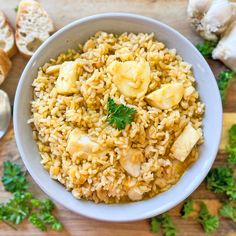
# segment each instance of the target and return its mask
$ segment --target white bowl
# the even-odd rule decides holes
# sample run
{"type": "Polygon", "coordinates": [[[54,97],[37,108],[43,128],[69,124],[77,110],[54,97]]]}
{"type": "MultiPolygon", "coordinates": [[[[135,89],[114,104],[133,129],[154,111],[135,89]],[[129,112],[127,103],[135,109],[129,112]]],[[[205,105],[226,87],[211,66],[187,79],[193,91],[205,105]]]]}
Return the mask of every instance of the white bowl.
{"type": "Polygon", "coordinates": [[[130,221],[143,219],[160,214],[172,208],[185,199],[197,188],[204,179],[211,167],[215,159],[217,152],[221,134],[222,122],[222,108],[221,101],[217,85],[214,77],[208,65],[205,60],[191,43],[179,33],[165,24],[149,18],[137,15],[120,13],[107,13],[84,18],[76,21],[66,26],[57,32],[46,41],[35,53],[26,66],[19,82],[15,98],[14,111],[14,128],[17,145],[23,160],[29,172],[38,185],[53,199],[70,210],[85,216],[101,220],[110,221],[130,221]],[[60,184],[56,181],[51,179],[47,171],[45,171],[40,163],[40,158],[35,141],[33,140],[32,129],[26,122],[30,117],[30,102],[32,98],[32,81],[36,77],[38,68],[51,58],[55,58],[59,53],[65,51],[70,48],[75,48],[79,42],[84,42],[97,31],[103,31],[115,33],[132,32],[154,32],[160,41],[164,42],[168,48],[176,48],[178,54],[180,54],[186,62],[192,64],[194,73],[197,83],[197,90],[199,91],[201,99],[206,104],[206,110],[203,122],[203,128],[205,141],[201,148],[200,157],[185,173],[176,185],[172,187],[167,191],[160,194],[150,199],[132,203],[122,204],[96,204],[90,201],[78,200],[60,184]]]}

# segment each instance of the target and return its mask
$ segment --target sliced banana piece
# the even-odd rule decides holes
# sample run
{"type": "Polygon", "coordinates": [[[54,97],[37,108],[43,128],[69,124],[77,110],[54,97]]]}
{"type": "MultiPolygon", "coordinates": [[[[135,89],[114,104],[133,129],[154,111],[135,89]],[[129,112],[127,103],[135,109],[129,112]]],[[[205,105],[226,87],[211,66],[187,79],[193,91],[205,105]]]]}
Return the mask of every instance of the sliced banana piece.
{"type": "Polygon", "coordinates": [[[179,83],[175,82],[177,83],[172,83],[163,85],[161,88],[151,93],[146,96],[146,99],[149,105],[153,106],[157,108],[164,109],[168,109],[178,104],[181,100],[184,94],[184,88],[182,83],[179,83]]]}
{"type": "Polygon", "coordinates": [[[61,94],[68,95],[77,92],[76,83],[78,76],[78,68],[79,66],[77,62],[75,61],[68,61],[66,62],[65,62],[61,65],[59,73],[59,76],[56,82],[56,88],[58,93],[61,94]]]}
{"type": "Polygon", "coordinates": [[[67,150],[71,155],[74,155],[76,153],[95,153],[98,149],[99,145],[95,142],[92,141],[86,133],[82,131],[78,128],[75,128],[70,134],[68,139],[67,150]]]}
{"type": "Polygon", "coordinates": [[[175,141],[171,149],[172,152],[174,157],[178,160],[182,162],[185,160],[193,148],[200,138],[202,134],[197,130],[193,128],[191,124],[188,124],[180,135],[175,141]]]}
{"type": "Polygon", "coordinates": [[[119,161],[120,161],[121,166],[127,171],[127,173],[134,177],[138,177],[140,175],[140,171],[141,163],[143,159],[143,155],[141,151],[134,149],[130,149],[128,150],[123,152],[119,161]]]}
{"type": "Polygon", "coordinates": [[[133,61],[120,62],[116,61],[112,62],[108,67],[108,71],[113,77],[113,81],[121,93],[128,97],[141,97],[145,95],[148,89],[148,88],[150,81],[150,68],[149,63],[143,60],[139,62],[133,61]]]}

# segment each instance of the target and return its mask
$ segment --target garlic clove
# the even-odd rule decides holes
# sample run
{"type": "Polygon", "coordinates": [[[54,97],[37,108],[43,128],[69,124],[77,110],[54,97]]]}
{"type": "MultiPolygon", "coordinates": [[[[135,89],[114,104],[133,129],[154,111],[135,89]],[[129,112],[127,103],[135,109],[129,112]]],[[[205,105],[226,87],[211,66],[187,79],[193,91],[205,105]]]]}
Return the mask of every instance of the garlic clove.
{"type": "Polygon", "coordinates": [[[223,36],[219,42],[217,46],[213,51],[212,55],[213,59],[217,59],[222,61],[223,63],[231,69],[235,71],[236,71],[236,21],[234,21],[229,27],[226,31],[223,36]]]}

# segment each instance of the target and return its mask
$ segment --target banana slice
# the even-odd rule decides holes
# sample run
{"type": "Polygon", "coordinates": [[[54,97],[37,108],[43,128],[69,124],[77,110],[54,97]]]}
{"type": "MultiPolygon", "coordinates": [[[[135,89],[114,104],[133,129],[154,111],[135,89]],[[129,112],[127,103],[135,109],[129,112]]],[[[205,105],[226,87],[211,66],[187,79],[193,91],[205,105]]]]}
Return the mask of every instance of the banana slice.
{"type": "Polygon", "coordinates": [[[92,153],[96,152],[99,146],[96,142],[91,141],[91,140],[86,133],[77,128],[75,128],[70,134],[68,139],[67,150],[71,155],[72,155],[79,152],[84,153],[92,153]]]}
{"type": "Polygon", "coordinates": [[[149,83],[150,83],[150,68],[149,63],[143,60],[139,62],[133,61],[120,62],[116,61],[112,62],[108,67],[108,72],[112,74],[113,78],[113,81],[121,93],[128,97],[141,97],[145,95],[147,91],[149,83]]]}
{"type": "Polygon", "coordinates": [[[76,83],[78,76],[78,68],[79,66],[77,62],[73,61],[69,61],[65,62],[61,65],[59,73],[59,76],[56,82],[56,88],[58,93],[61,94],[67,95],[70,94],[77,92],[76,83]]]}
{"type": "Polygon", "coordinates": [[[182,84],[183,83],[175,83],[171,84],[166,84],[164,85],[159,89],[151,93],[146,96],[146,99],[149,105],[153,106],[157,108],[164,109],[168,109],[178,104],[181,100],[184,94],[184,88],[182,84]]]}
{"type": "Polygon", "coordinates": [[[141,162],[143,159],[143,155],[141,151],[134,149],[129,149],[128,151],[124,151],[122,155],[121,156],[120,160],[119,160],[121,165],[127,172],[129,174],[134,177],[138,177],[140,173],[141,162]]]}
{"type": "Polygon", "coordinates": [[[180,135],[175,141],[172,147],[171,148],[173,155],[176,159],[182,162],[185,160],[193,148],[200,138],[201,137],[201,133],[193,128],[191,124],[188,124],[180,135]]]}

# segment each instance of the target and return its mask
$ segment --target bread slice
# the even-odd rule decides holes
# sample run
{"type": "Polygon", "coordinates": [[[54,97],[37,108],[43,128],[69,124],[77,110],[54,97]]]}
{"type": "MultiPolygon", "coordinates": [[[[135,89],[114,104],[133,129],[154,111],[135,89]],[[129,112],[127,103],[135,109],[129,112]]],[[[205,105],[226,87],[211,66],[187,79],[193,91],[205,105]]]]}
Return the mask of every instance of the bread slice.
{"type": "Polygon", "coordinates": [[[22,54],[28,58],[31,57],[38,47],[53,33],[54,29],[53,23],[51,19],[47,13],[43,8],[37,1],[31,0],[22,0],[19,5],[17,14],[16,19],[16,34],[15,36],[16,40],[16,44],[19,50],[22,54]]]}
{"type": "Polygon", "coordinates": [[[2,84],[6,78],[10,70],[12,64],[7,54],[1,49],[0,50],[0,84],[2,84]]]}
{"type": "Polygon", "coordinates": [[[2,11],[0,11],[0,48],[4,50],[6,52],[9,57],[11,57],[17,52],[17,48],[16,48],[14,35],[13,31],[11,27],[7,21],[6,17],[2,11]]]}

